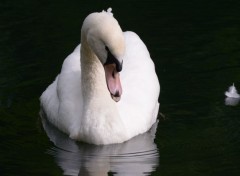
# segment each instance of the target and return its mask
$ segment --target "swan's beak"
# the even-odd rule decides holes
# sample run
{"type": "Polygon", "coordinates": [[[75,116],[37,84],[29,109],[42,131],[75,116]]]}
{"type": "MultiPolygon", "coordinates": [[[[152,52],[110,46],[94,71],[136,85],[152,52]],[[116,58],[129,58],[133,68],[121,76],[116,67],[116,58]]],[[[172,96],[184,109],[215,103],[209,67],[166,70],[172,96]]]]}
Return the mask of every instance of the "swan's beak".
{"type": "Polygon", "coordinates": [[[120,100],[122,92],[122,89],[120,79],[120,75],[118,71],[117,70],[116,65],[117,64],[114,63],[110,64],[104,65],[107,86],[111,95],[113,100],[117,102],[120,100]]]}

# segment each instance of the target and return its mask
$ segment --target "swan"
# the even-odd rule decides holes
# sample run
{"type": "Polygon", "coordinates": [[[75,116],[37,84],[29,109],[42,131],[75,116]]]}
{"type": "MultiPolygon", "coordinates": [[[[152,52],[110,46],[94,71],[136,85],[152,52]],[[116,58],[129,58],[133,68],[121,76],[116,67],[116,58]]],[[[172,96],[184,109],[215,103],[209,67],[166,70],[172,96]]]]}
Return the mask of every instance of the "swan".
{"type": "Polygon", "coordinates": [[[47,87],[40,97],[41,108],[49,122],[75,140],[98,145],[102,145],[125,142],[133,137],[148,131],[156,121],[159,108],[158,98],[160,93],[160,85],[155,70],[155,66],[145,45],[136,33],[132,32],[123,32],[118,22],[113,16],[110,8],[106,11],[92,13],[86,17],[83,23],[81,31],[81,42],[68,57],[64,60],[60,74],[56,78],[54,82],[47,87]]]}

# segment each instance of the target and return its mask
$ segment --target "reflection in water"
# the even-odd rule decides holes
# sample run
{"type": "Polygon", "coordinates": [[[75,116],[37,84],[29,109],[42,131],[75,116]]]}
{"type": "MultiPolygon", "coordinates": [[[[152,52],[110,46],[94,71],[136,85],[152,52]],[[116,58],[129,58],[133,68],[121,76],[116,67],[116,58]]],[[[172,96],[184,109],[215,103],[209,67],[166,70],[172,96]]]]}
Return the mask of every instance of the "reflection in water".
{"type": "Polygon", "coordinates": [[[48,153],[54,157],[57,163],[62,169],[64,171],[64,175],[97,176],[107,176],[108,174],[125,176],[129,175],[133,176],[150,175],[154,171],[158,165],[159,157],[157,146],[154,142],[155,134],[157,126],[157,121],[154,125],[150,131],[134,138],[124,143],[120,144],[114,144],[102,146],[91,145],[89,144],[78,143],[71,139],[66,135],[61,132],[49,123],[47,121],[43,116],[42,118],[43,126],[47,134],[50,139],[55,145],[55,147],[50,149],[48,153]]]}
{"type": "Polygon", "coordinates": [[[238,105],[238,104],[240,100],[240,98],[238,98],[226,97],[225,100],[225,105],[230,106],[234,106],[238,105]]]}

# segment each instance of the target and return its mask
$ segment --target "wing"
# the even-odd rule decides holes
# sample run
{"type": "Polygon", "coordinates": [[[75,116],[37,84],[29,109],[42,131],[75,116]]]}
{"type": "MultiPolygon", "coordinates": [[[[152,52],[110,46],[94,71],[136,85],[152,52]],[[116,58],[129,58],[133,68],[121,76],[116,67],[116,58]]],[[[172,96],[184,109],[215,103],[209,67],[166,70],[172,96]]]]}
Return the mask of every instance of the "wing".
{"type": "Polygon", "coordinates": [[[40,99],[44,110],[46,114],[49,121],[57,127],[70,135],[70,131],[72,131],[74,125],[80,124],[80,118],[82,110],[82,104],[81,81],[80,57],[80,45],[78,45],[74,51],[64,60],[62,67],[61,72],[57,77],[55,81],[45,90],[40,99]]]}
{"type": "Polygon", "coordinates": [[[130,133],[135,135],[138,133],[144,132],[149,129],[156,120],[156,111],[158,111],[158,100],[160,89],[159,82],[155,70],[155,66],[145,45],[142,41],[138,36],[138,35],[132,32],[124,32],[126,46],[126,50],[125,55],[123,59],[123,69],[120,74],[123,92],[121,99],[118,105],[120,114],[122,119],[127,127],[131,131],[130,133]]]}

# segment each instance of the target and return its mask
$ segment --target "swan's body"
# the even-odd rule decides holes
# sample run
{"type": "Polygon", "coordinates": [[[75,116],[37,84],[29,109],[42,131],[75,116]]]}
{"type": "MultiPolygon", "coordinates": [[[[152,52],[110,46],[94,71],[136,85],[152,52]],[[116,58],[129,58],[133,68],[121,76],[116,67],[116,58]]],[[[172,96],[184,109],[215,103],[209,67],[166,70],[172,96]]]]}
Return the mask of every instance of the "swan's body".
{"type": "Polygon", "coordinates": [[[62,131],[66,133],[72,138],[77,140],[95,144],[100,144],[121,143],[137,135],[148,131],[155,122],[158,112],[159,107],[158,98],[160,89],[153,62],[146,47],[139,37],[134,32],[122,32],[120,27],[110,12],[91,13],[85,20],[82,28],[81,39],[81,43],[64,61],[61,72],[56,79],[46,90],[40,98],[42,106],[48,120],[54,125],[62,131]],[[115,65],[112,73],[112,77],[108,78],[105,67],[108,61],[108,55],[105,49],[106,45],[114,57],[116,63],[110,64],[115,65]],[[120,74],[121,85],[118,78],[122,60],[123,61],[122,70],[120,74]]]}

